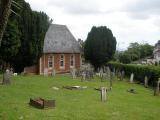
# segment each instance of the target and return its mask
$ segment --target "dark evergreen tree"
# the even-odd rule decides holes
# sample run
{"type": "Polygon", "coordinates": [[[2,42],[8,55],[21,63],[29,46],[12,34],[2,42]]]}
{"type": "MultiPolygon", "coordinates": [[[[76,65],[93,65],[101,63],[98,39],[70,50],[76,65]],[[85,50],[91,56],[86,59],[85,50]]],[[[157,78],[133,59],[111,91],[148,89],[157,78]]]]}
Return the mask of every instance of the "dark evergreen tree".
{"type": "MultiPolygon", "coordinates": [[[[49,26],[49,18],[45,13],[41,12],[31,11],[33,10],[29,7],[31,6],[23,0],[15,0],[19,5],[20,7],[21,5],[20,9],[14,8],[14,6],[12,6],[12,9],[19,15],[14,15],[12,12],[11,17],[14,22],[15,21],[14,23],[10,21],[9,22],[7,27],[12,27],[13,30],[9,30],[7,31],[6,36],[8,33],[8,35],[7,39],[3,39],[5,43],[10,40],[10,41],[13,40],[10,44],[10,47],[15,46],[13,43],[17,41],[11,38],[13,38],[12,32],[14,31],[15,32],[14,37],[16,37],[20,39],[20,45],[17,53],[17,51],[16,50],[16,55],[14,54],[15,58],[11,61],[13,62],[7,61],[11,64],[12,64],[16,72],[22,72],[24,68],[24,67],[33,65],[34,64],[38,63],[38,61],[41,55],[43,46],[44,38],[46,32],[49,26]],[[18,32],[20,33],[15,33],[18,32]]],[[[1,59],[5,61],[10,58],[2,56],[1,55],[1,59]]],[[[7,51],[7,45],[3,43],[3,48],[0,48],[1,49],[6,49],[7,51]]],[[[4,53],[0,53],[0,55],[2,54],[4,53]]]]}
{"type": "Polygon", "coordinates": [[[0,49],[0,54],[3,59],[3,61],[5,61],[7,63],[13,64],[13,61],[19,50],[20,44],[20,33],[17,26],[17,21],[13,20],[9,20],[8,25],[5,32],[4,33],[3,39],[5,39],[2,42],[0,49]]]}
{"type": "Polygon", "coordinates": [[[110,60],[111,60],[115,52],[116,48],[116,39],[113,35],[111,30],[108,28],[104,26],[100,26],[102,27],[92,27],[91,31],[88,34],[87,40],[85,41],[84,54],[86,60],[88,61],[96,68],[103,66],[105,64],[110,60]]]}

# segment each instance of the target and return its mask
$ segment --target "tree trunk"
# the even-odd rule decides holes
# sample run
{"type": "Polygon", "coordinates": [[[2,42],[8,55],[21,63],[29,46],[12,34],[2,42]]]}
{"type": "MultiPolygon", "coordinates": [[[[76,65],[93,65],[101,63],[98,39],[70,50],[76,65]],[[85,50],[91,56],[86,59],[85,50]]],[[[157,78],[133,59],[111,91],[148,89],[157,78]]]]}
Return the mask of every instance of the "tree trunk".
{"type": "Polygon", "coordinates": [[[1,0],[0,6],[1,10],[0,17],[0,47],[1,45],[2,39],[5,29],[7,25],[8,19],[11,12],[11,6],[12,0],[1,0]]]}

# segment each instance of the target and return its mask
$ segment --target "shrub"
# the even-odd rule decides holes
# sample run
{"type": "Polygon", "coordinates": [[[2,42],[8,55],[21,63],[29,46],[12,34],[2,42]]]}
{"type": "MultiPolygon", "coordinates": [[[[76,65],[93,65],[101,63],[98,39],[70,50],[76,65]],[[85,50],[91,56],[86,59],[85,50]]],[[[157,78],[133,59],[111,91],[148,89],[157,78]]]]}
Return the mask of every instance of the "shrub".
{"type": "Polygon", "coordinates": [[[141,83],[144,82],[144,77],[147,76],[149,81],[148,82],[150,83],[148,84],[153,86],[160,77],[160,67],[155,66],[141,65],[129,64],[125,64],[114,62],[109,62],[108,64],[111,68],[111,69],[115,68],[115,69],[120,71],[124,70],[125,71],[125,75],[129,77],[130,77],[130,74],[133,73],[134,73],[134,77],[136,81],[141,82],[141,83]]]}

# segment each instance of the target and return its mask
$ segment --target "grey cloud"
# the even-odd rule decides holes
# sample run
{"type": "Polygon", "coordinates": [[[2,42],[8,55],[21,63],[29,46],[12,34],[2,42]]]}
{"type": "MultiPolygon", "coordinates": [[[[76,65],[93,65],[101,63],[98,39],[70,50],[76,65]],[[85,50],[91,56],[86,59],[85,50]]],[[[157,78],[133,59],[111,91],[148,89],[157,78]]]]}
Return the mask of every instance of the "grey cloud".
{"type": "Polygon", "coordinates": [[[159,15],[160,11],[160,0],[141,0],[127,4],[125,8],[122,10],[125,10],[128,14],[130,17],[137,19],[147,19],[151,17],[152,16],[158,15],[159,17],[160,13],[159,15]]]}
{"type": "Polygon", "coordinates": [[[154,25],[160,30],[160,17],[154,20],[154,25]]]}
{"type": "Polygon", "coordinates": [[[61,8],[64,12],[71,14],[85,15],[92,14],[100,14],[111,13],[112,11],[113,10],[107,11],[101,11],[101,9],[98,3],[100,1],[96,0],[98,1],[94,0],[88,0],[84,1],[80,0],[52,0],[54,1],[49,1],[48,4],[50,6],[57,7],[61,8]]]}

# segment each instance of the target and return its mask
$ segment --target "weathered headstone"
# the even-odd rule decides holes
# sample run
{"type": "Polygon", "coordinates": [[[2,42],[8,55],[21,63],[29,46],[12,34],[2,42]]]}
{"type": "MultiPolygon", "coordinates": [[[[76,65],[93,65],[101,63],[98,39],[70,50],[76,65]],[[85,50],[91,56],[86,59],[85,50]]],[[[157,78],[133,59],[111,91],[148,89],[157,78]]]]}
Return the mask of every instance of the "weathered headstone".
{"type": "Polygon", "coordinates": [[[10,84],[11,82],[11,74],[9,70],[7,69],[3,76],[3,79],[2,84],[10,84]]]}
{"type": "Polygon", "coordinates": [[[154,94],[155,96],[159,95],[160,91],[160,77],[157,82],[156,89],[155,87],[154,94]]]}
{"type": "Polygon", "coordinates": [[[76,69],[74,68],[72,68],[71,71],[72,78],[75,79],[76,77],[76,69]]]}
{"type": "Polygon", "coordinates": [[[134,74],[132,72],[130,78],[130,83],[133,83],[134,81],[134,74]]]}
{"type": "Polygon", "coordinates": [[[110,80],[111,78],[111,72],[109,67],[107,67],[107,79],[110,80]]]}
{"type": "Polygon", "coordinates": [[[147,89],[148,86],[148,78],[149,77],[145,76],[144,85],[147,89]]]}
{"type": "Polygon", "coordinates": [[[11,68],[10,71],[11,75],[13,75],[13,68],[11,68]]]}
{"type": "Polygon", "coordinates": [[[113,68],[113,71],[111,73],[111,79],[115,78],[116,74],[115,73],[115,68],[113,68]]]}
{"type": "Polygon", "coordinates": [[[104,75],[103,74],[103,69],[101,68],[99,72],[100,74],[101,82],[102,80],[104,75]]]}
{"type": "Polygon", "coordinates": [[[82,76],[81,80],[82,82],[86,80],[86,72],[84,71],[82,72],[82,76]]]}
{"type": "Polygon", "coordinates": [[[106,101],[106,87],[101,87],[101,101],[104,102],[106,101]]]}
{"type": "Polygon", "coordinates": [[[52,71],[52,76],[55,76],[56,74],[56,70],[54,68],[52,71]]]}
{"type": "Polygon", "coordinates": [[[44,76],[48,76],[48,69],[46,67],[44,70],[44,76]]]}
{"type": "Polygon", "coordinates": [[[123,80],[125,75],[125,71],[124,70],[121,72],[121,76],[120,79],[123,80]]]}

